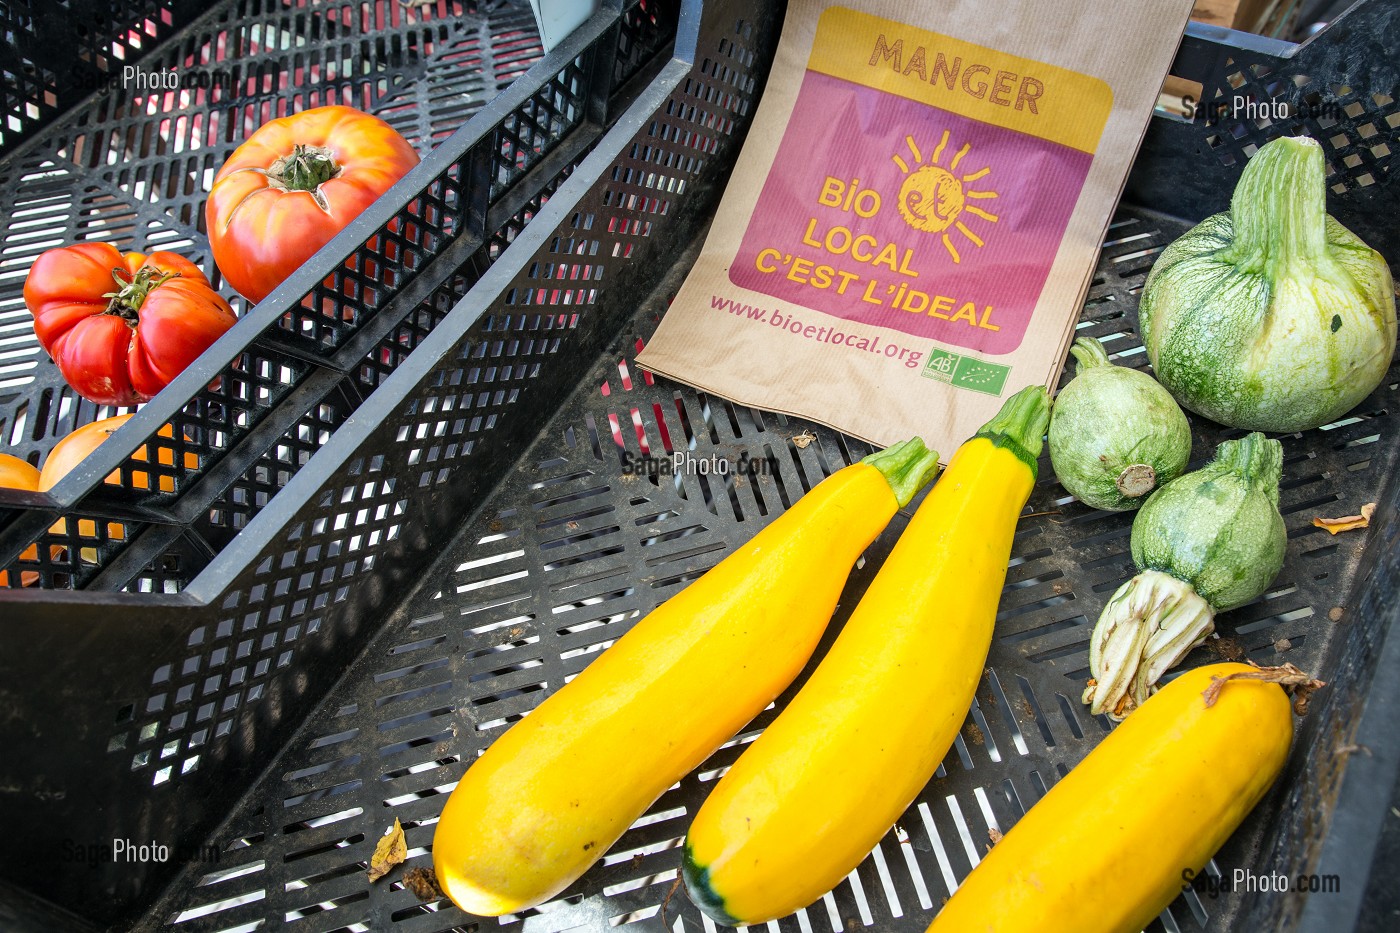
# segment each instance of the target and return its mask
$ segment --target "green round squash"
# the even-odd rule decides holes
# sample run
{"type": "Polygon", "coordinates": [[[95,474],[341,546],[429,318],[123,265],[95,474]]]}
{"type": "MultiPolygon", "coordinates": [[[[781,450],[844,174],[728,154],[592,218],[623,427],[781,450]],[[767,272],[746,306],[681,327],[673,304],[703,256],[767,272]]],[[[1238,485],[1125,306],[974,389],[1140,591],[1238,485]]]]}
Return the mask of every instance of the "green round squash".
{"type": "Polygon", "coordinates": [[[1170,245],[1156,261],[1143,290],[1139,311],[1144,344],[1158,379],[1184,407],[1227,426],[1267,432],[1291,432],[1314,428],[1338,419],[1370,394],[1386,375],[1396,344],[1395,298],[1390,270],[1381,256],[1325,212],[1325,162],[1320,144],[1305,137],[1284,137],[1266,144],[1247,164],[1232,198],[1230,211],[1210,217],[1170,245]]]}
{"type": "Polygon", "coordinates": [[[1211,463],[1160,488],[1134,519],[1130,547],[1135,564],[1142,570],[1158,570],[1190,585],[1216,612],[1234,608],[1262,594],[1283,567],[1287,541],[1285,525],[1278,506],[1282,459],[1282,444],[1255,432],[1241,439],[1223,441],[1211,463]]]}
{"type": "Polygon", "coordinates": [[[1282,458],[1281,442],[1253,433],[1241,439],[1222,442],[1213,461],[1197,471],[1179,477],[1156,491],[1134,518],[1130,549],[1139,573],[1118,589],[1105,605],[1090,639],[1089,665],[1091,677],[1082,697],[1093,713],[1120,719],[1146,700],[1162,676],[1214,632],[1214,615],[1262,595],[1283,567],[1287,542],[1285,525],[1278,508],[1282,458]]]}
{"type": "Polygon", "coordinates": [[[1076,376],[1055,398],[1048,435],[1051,460],[1058,479],[1070,493],[1091,507],[1122,512],[1138,508],[1153,490],[1180,475],[1188,463],[1192,439],[1187,419],[1168,391],[1145,373],[1112,364],[1098,340],[1082,336],[1070,350],[1078,362],[1076,376]]]}

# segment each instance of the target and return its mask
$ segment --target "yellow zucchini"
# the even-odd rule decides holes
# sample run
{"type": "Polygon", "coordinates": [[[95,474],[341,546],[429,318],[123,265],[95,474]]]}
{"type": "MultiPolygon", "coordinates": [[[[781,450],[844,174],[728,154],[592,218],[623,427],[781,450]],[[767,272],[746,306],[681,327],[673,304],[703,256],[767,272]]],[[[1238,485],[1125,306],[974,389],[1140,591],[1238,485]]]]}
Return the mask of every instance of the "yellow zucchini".
{"type": "Polygon", "coordinates": [[[816,900],[855,868],[932,777],[964,721],[983,670],[1017,521],[1032,488],[1050,407],[1047,391],[1037,385],[1016,393],[978,435],[961,446],[910,522],[832,647],[800,692],[719,782],[694,819],[683,856],[683,874],[691,899],[713,918],[725,924],[753,924],[783,916],[816,900]]]}
{"type": "Polygon", "coordinates": [[[928,928],[931,933],[1137,933],[1182,891],[1183,878],[1197,874],[1269,788],[1283,766],[1292,737],[1290,701],[1279,684],[1245,679],[1228,680],[1208,708],[1203,694],[1215,678],[1254,671],[1246,664],[1222,663],[1189,670],[1149,698],[1023,816],[971,873],[928,928]]]}
{"type": "Polygon", "coordinates": [[[937,457],[916,438],[877,453],[830,476],[718,565],[653,611],[573,679],[493,743],[470,767],[451,795],[435,830],[433,856],[440,888],[461,908],[477,915],[500,915],[539,904],[560,893],[597,860],[664,791],[708,757],[775,698],[801,672],[828,622],[853,563],[896,513],[937,470],[937,457]]]}

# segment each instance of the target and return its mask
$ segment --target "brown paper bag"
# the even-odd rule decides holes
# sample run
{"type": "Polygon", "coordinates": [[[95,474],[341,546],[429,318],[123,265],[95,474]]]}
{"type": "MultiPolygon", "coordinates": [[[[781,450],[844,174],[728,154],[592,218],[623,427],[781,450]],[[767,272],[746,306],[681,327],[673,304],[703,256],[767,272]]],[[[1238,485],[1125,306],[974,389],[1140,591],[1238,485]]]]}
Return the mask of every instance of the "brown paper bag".
{"type": "Polygon", "coordinates": [[[875,0],[793,0],[759,109],[700,258],[638,362],[646,368],[746,405],[803,416],[883,446],[917,434],[946,457],[1022,386],[1052,383],[1064,359],[1105,232],[1193,3],[1189,0],[1124,0],[1120,3],[959,0],[922,4],[875,0]]]}

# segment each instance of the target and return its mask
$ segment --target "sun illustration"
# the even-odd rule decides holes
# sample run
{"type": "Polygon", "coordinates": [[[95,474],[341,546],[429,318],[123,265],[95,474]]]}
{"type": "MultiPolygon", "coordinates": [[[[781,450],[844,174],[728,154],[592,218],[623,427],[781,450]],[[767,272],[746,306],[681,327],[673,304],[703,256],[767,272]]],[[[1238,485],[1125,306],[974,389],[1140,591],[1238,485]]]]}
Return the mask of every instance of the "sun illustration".
{"type": "Polygon", "coordinates": [[[907,176],[900,189],[897,202],[899,211],[907,223],[916,229],[931,233],[942,233],[942,243],[955,263],[960,263],[961,257],[952,240],[949,228],[954,228],[978,248],[985,242],[963,222],[962,215],[967,214],[995,224],[999,217],[972,204],[969,200],[997,198],[997,192],[990,190],[972,190],[966,186],[991,173],[989,166],[961,176],[956,174],[959,164],[971,150],[971,143],[966,143],[953,155],[946,168],[940,164],[940,159],[949,142],[950,132],[944,130],[926,165],[921,152],[912,136],[905,136],[914,168],[898,153],[891,158],[907,176]]]}

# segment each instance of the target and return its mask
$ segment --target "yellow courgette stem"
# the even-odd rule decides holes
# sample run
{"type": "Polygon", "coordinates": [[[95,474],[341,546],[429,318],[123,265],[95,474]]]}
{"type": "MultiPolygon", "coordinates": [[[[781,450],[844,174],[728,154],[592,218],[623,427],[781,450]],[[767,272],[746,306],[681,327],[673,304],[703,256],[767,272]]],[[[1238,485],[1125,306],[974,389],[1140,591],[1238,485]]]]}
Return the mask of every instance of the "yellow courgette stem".
{"type": "Polygon", "coordinates": [[[1256,678],[1261,673],[1245,664],[1225,663],[1190,670],[1171,682],[1116,728],[1017,822],[970,873],[929,927],[929,933],[1137,933],[1165,908],[1226,840],[1274,782],[1286,759],[1292,735],[1290,704],[1283,687],[1256,678]]]}
{"type": "MultiPolygon", "coordinates": [[[[433,856],[440,888],[462,909],[478,915],[499,915],[538,905],[563,891],[605,852],[668,788],[708,757],[770,703],[799,674],[825,629],[852,565],[909,497],[936,473],[938,457],[916,438],[834,473],[703,576],[651,612],[568,683],[560,687],[536,709],[494,741],[468,769],[447,802],[435,832],[433,856]]],[[[472,705],[460,701],[455,728],[477,729],[472,705]]]]}
{"type": "Polygon", "coordinates": [[[721,779],[690,828],[683,857],[683,875],[689,896],[708,915],[724,924],[755,924],[782,916],[813,902],[851,872],[929,781],[961,728],[982,674],[1017,520],[1032,488],[1050,406],[1048,394],[1038,385],[1013,396],[995,419],[956,452],[943,475],[920,506],[823,661],[787,707],[721,779]]]}

